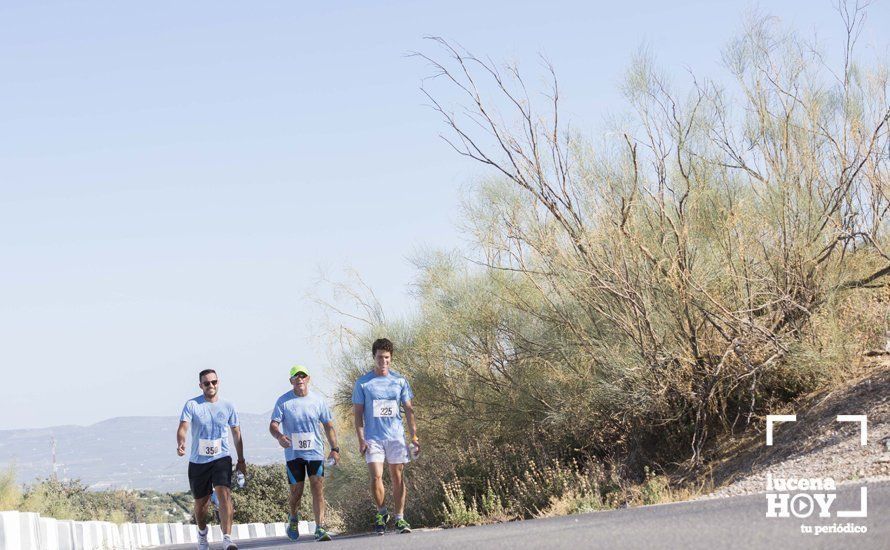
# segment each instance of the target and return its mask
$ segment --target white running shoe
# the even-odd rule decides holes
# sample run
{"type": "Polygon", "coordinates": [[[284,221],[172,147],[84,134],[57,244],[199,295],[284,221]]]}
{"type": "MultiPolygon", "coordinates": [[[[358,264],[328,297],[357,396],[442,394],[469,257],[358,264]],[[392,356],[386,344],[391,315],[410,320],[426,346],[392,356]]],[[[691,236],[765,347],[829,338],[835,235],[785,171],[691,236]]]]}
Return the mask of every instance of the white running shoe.
{"type": "Polygon", "coordinates": [[[201,534],[199,530],[197,537],[197,546],[198,550],[210,550],[210,546],[208,540],[208,533],[201,534]]]}
{"type": "Polygon", "coordinates": [[[238,550],[238,548],[236,544],[231,540],[229,536],[224,536],[223,542],[223,546],[224,550],[238,550]]]}

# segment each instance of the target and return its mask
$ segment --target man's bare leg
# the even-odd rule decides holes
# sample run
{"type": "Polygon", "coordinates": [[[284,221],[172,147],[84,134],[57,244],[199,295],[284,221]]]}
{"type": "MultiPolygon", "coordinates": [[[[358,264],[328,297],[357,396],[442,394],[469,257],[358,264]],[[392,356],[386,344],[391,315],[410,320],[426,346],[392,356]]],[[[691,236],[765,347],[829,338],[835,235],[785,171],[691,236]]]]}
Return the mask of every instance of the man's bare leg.
{"type": "Polygon", "coordinates": [[[300,511],[301,500],[304,490],[305,482],[298,482],[290,485],[289,504],[290,514],[292,517],[296,517],[300,511]]]}
{"type": "Polygon", "coordinates": [[[385,498],[385,492],[382,478],[383,474],[383,463],[373,462],[367,464],[368,465],[372,497],[378,510],[384,508],[385,498]]]}
{"type": "Polygon", "coordinates": [[[229,487],[221,486],[214,487],[219,503],[220,527],[223,535],[230,535],[233,521],[233,508],[231,496],[231,491],[229,487]]]}
{"type": "Polygon", "coordinates": [[[406,488],[403,477],[403,472],[404,464],[389,464],[389,471],[391,476],[395,513],[400,516],[404,514],[405,503],[406,499],[406,488]]]}
{"type": "Polygon", "coordinates": [[[320,476],[309,476],[310,487],[312,494],[312,504],[315,521],[317,526],[323,526],[324,524],[325,503],[324,492],[324,478],[320,476]]]}
{"type": "Polygon", "coordinates": [[[202,531],[207,528],[206,517],[210,495],[208,495],[199,499],[195,499],[194,504],[194,513],[196,522],[198,529],[202,531]]]}

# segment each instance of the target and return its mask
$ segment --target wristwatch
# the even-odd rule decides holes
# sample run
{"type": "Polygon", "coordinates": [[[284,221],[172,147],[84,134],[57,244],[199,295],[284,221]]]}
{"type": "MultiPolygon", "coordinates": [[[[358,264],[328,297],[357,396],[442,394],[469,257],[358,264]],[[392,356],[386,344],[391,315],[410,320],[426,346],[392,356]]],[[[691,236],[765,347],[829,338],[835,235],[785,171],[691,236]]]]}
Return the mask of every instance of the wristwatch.
{"type": "Polygon", "coordinates": [[[338,447],[331,447],[331,452],[335,452],[339,454],[340,450],[340,448],[338,447]]]}

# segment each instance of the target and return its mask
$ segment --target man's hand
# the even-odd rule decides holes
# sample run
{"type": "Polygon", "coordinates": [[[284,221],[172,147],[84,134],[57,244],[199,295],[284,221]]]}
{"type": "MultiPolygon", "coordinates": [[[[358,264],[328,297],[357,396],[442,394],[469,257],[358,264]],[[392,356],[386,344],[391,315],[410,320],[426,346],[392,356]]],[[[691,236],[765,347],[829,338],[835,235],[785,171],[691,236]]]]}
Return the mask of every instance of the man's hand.
{"type": "Polygon", "coordinates": [[[176,439],[177,443],[177,453],[180,457],[185,455],[186,451],[186,438],[189,422],[185,421],[180,421],[177,431],[177,435],[176,439]]]}
{"type": "Polygon", "coordinates": [[[291,447],[292,445],[291,439],[286,435],[282,434],[278,439],[279,444],[281,447],[286,449],[291,447]]]}
{"type": "Polygon", "coordinates": [[[245,475],[247,474],[246,462],[243,458],[238,460],[236,466],[236,470],[241,472],[241,473],[245,475]]]}
{"type": "Polygon", "coordinates": [[[368,448],[368,444],[367,443],[364,439],[360,439],[359,442],[359,450],[360,454],[364,455],[368,448]]]}
{"type": "Polygon", "coordinates": [[[339,465],[340,461],[340,456],[339,452],[333,451],[332,450],[329,454],[329,459],[333,459],[335,463],[335,465],[339,465]]]}
{"type": "Polygon", "coordinates": [[[420,440],[415,437],[412,442],[415,448],[414,453],[415,457],[416,457],[420,456],[421,452],[421,446],[419,441],[420,440]]]}

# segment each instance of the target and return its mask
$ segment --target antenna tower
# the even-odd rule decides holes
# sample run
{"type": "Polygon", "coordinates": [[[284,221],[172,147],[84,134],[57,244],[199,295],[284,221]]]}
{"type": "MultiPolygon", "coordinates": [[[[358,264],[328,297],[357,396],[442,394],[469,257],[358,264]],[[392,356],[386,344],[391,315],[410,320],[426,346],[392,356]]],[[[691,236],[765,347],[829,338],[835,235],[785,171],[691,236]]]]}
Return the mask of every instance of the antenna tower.
{"type": "Polygon", "coordinates": [[[52,478],[55,479],[57,478],[57,472],[56,449],[56,440],[53,435],[51,439],[52,445],[52,478]]]}

